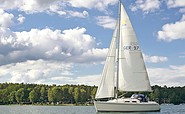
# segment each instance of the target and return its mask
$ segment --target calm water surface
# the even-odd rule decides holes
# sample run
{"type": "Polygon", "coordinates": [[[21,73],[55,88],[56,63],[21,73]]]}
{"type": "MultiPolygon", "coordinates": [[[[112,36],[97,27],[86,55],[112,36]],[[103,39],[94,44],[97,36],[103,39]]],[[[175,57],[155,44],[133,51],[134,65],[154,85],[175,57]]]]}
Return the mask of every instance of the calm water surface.
{"type": "Polygon", "coordinates": [[[162,105],[161,107],[161,111],[159,112],[145,112],[127,113],[96,113],[95,110],[94,106],[22,106],[16,105],[6,106],[2,105],[4,106],[0,106],[0,114],[185,114],[185,105],[162,105]]]}

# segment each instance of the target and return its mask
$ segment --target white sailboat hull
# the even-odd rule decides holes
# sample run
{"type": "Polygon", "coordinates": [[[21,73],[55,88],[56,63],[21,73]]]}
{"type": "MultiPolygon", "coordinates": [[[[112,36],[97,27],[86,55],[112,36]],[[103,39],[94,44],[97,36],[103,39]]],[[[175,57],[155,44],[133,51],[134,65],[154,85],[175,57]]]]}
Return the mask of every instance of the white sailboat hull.
{"type": "Polygon", "coordinates": [[[124,102],[117,100],[114,100],[110,101],[95,101],[94,104],[97,112],[147,112],[160,111],[160,107],[158,103],[149,101],[150,102],[124,102]]]}

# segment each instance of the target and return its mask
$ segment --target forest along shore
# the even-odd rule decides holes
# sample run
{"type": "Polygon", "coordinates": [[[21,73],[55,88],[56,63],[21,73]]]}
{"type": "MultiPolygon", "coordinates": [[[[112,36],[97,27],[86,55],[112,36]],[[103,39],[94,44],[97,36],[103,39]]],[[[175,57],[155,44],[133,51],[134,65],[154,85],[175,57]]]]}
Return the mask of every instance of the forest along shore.
{"type": "MultiPolygon", "coordinates": [[[[45,105],[54,105],[65,106],[86,105],[93,105],[93,100],[95,96],[97,88],[97,86],[79,85],[67,85],[69,84],[63,85],[54,85],[34,84],[14,83],[0,83],[0,105],[19,104],[24,104],[45,105]]],[[[153,92],[151,93],[145,93],[150,99],[156,101],[161,104],[164,103],[171,103],[176,105],[185,103],[185,86],[183,87],[169,87],[165,86],[163,87],[155,85],[156,86],[152,86],[153,92]]],[[[134,93],[127,93],[126,96],[130,96],[134,93]]]]}

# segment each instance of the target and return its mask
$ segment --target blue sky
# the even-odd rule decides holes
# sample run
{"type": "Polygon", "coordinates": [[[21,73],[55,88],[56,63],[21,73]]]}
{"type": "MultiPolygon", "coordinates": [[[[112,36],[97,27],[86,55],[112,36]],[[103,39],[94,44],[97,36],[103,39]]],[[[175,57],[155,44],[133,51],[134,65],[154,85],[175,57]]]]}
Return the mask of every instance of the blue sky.
{"type": "MultiPolygon", "coordinates": [[[[83,0],[15,0],[13,1],[1,0],[0,9],[0,82],[27,83],[50,84],[78,84],[97,85],[100,79],[100,76],[111,39],[113,31],[118,14],[118,0],[89,0],[84,2],[83,0]]],[[[150,79],[151,85],[184,86],[185,78],[185,0],[122,0],[123,3],[132,23],[138,38],[140,46],[142,50],[150,79]]]]}

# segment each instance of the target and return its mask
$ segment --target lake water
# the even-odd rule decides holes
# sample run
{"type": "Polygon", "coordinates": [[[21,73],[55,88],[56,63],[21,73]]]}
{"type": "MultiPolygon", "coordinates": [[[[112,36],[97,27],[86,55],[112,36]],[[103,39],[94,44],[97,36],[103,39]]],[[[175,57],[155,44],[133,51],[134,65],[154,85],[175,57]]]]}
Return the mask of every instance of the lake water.
{"type": "MultiPolygon", "coordinates": [[[[28,105],[22,106],[16,105],[4,106],[6,105],[1,105],[0,108],[0,114],[96,114],[94,106],[34,106],[28,105]]],[[[159,112],[144,112],[126,113],[96,113],[99,114],[185,114],[185,105],[161,105],[161,111],[159,112]]]]}

